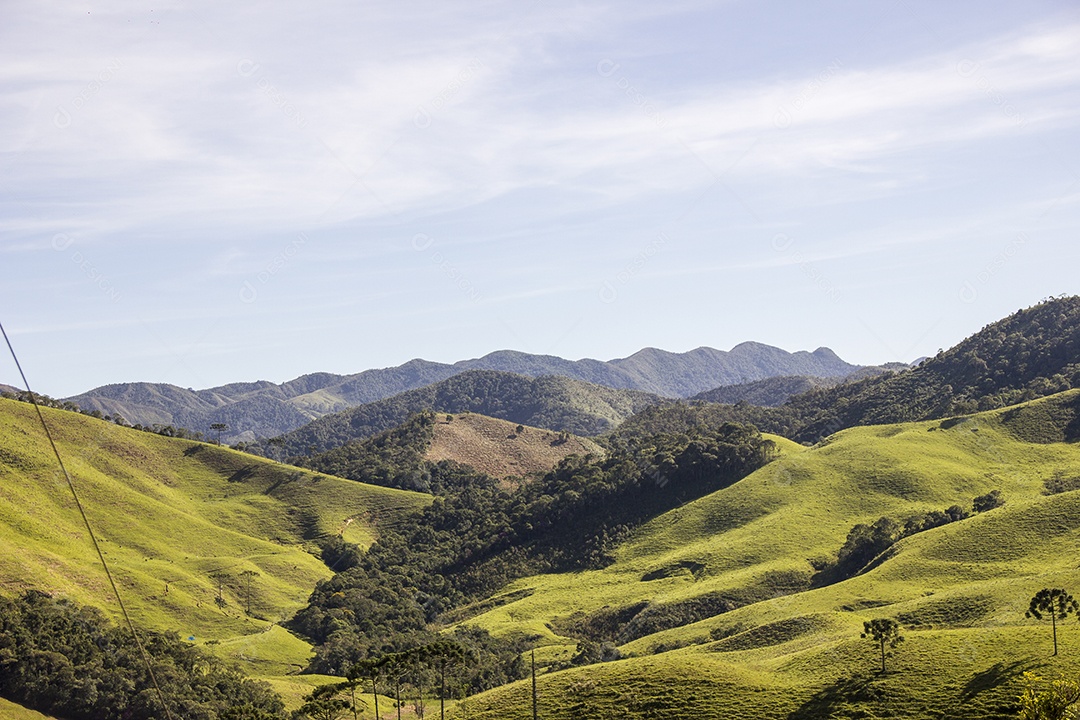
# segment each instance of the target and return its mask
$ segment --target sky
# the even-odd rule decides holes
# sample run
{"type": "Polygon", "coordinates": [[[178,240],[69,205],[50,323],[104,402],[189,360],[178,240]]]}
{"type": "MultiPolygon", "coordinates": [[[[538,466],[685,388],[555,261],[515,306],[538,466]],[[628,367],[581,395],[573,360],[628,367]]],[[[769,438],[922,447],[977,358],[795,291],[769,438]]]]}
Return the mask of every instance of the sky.
{"type": "MultiPolygon", "coordinates": [[[[154,3],[6,1],[0,42],[0,316],[35,390],[63,398],[109,382],[152,381],[197,388],[260,379],[280,382],[311,372],[352,373],[418,358],[450,362],[502,349],[611,360],[650,346],[677,352],[757,340],[793,351],[828,346],[850,363],[873,364],[929,356],[1005,316],[1051,296],[1080,293],[1077,244],[1080,209],[1080,11],[1074,2],[573,2],[565,1],[154,3]]],[[[0,382],[20,385],[11,357],[1,357],[0,382]]]]}

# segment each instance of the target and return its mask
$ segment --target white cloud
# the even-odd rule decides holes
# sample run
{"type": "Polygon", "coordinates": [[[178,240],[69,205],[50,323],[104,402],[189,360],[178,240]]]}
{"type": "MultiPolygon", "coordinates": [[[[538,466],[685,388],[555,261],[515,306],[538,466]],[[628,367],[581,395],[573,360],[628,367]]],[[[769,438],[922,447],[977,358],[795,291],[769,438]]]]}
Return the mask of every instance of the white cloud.
{"type": "MultiPolygon", "coordinates": [[[[1080,27],[1042,29],[888,67],[847,66],[842,58],[795,80],[749,79],[741,85],[697,85],[644,95],[617,72],[605,78],[592,67],[561,68],[556,84],[540,75],[561,62],[545,46],[594,27],[623,9],[575,7],[533,13],[527,22],[510,23],[504,6],[492,2],[467,15],[426,7],[405,20],[387,6],[355,15],[342,5],[342,23],[326,38],[299,40],[313,63],[298,62],[286,26],[251,13],[200,10],[197,18],[179,7],[164,13],[163,25],[129,28],[132,19],[149,21],[146,11],[130,9],[94,19],[117,38],[115,47],[70,19],[58,30],[57,49],[20,45],[23,58],[0,69],[0,86],[13,89],[0,100],[7,164],[24,172],[22,191],[35,201],[60,202],[58,228],[95,236],[158,225],[258,229],[427,213],[473,205],[520,189],[557,185],[623,202],[658,192],[680,193],[713,181],[700,163],[719,175],[737,161],[730,174],[753,182],[774,175],[833,173],[856,176],[896,169],[895,158],[946,145],[986,141],[1075,122],[1080,74],[1080,27]],[[56,127],[57,107],[71,115],[69,126],[56,127]],[[224,48],[230,29],[250,26],[224,48]],[[370,46],[348,40],[353,25],[370,46]],[[399,34],[407,23],[416,23],[415,35],[399,34]],[[71,197],[92,201],[92,206],[71,205],[71,197]],[[778,110],[787,116],[777,128],[778,110]]],[[[40,232],[42,223],[26,215],[3,221],[28,233],[40,232]]],[[[38,23],[44,11],[23,11],[38,23]]],[[[849,191],[867,192],[859,180],[849,191]]]]}

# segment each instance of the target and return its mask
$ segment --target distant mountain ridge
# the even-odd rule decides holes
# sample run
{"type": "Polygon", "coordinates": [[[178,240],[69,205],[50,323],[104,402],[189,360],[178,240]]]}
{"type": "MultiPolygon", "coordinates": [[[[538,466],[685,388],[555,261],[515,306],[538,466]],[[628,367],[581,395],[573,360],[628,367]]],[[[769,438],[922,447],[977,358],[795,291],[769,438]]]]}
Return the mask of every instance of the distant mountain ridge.
{"type": "MultiPolygon", "coordinates": [[[[955,346],[908,369],[884,366],[876,373],[868,367],[834,387],[821,387],[790,396],[783,404],[771,407],[706,402],[711,398],[731,402],[733,389],[705,394],[692,403],[670,403],[649,408],[620,427],[618,432],[640,434],[642,430],[678,432],[697,425],[727,422],[748,422],[763,430],[801,442],[814,443],[847,428],[949,418],[1011,406],[1080,387],[1080,296],[1058,297],[1021,310],[978,331],[955,346]]],[[[769,387],[754,386],[739,388],[739,392],[765,392],[769,387]]]]}
{"type": "Polygon", "coordinates": [[[278,385],[268,381],[240,382],[202,390],[185,389],[171,384],[142,382],[106,385],[66,399],[86,410],[94,410],[144,425],[170,424],[208,433],[212,423],[225,423],[230,429],[225,436],[232,441],[281,435],[320,417],[430,385],[471,370],[507,372],[530,377],[559,376],[622,390],[636,390],[672,398],[683,398],[721,386],[751,382],[777,376],[845,377],[860,368],[845,362],[828,348],[791,353],[762,343],[744,342],[725,352],[704,346],[681,354],[648,347],[624,358],[607,361],[585,359],[573,361],[553,356],[505,350],[451,364],[415,359],[395,367],[368,370],[350,375],[312,373],[278,385]]]}

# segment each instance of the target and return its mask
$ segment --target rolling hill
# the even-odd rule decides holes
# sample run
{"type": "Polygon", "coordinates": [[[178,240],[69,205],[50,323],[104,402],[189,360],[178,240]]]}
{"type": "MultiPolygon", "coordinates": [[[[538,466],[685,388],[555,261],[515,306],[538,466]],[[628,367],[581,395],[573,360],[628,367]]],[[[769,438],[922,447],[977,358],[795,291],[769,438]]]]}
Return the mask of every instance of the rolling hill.
{"type": "Polygon", "coordinates": [[[797,419],[796,440],[817,441],[844,427],[940,418],[998,408],[1080,387],[1080,296],[1056,298],[1020,311],[979,331],[954,347],[928,359],[912,369],[794,396],[786,405],[786,410],[797,419]]]}
{"type": "Polygon", "coordinates": [[[447,414],[424,411],[413,415],[400,425],[371,437],[353,441],[325,452],[293,460],[301,467],[366,483],[439,494],[440,489],[430,487],[430,465],[447,462],[499,479],[527,478],[550,471],[561,461],[571,455],[602,457],[606,452],[594,441],[568,434],[527,426],[474,413],[447,414]]]}
{"type": "Polygon", "coordinates": [[[525,477],[549,471],[569,454],[603,456],[604,450],[593,441],[575,436],[562,436],[558,433],[540,428],[520,426],[511,422],[473,413],[440,416],[436,419],[432,441],[424,455],[424,459],[433,462],[449,460],[468,466],[496,478],[525,477]]]}
{"type": "MultiPolygon", "coordinates": [[[[315,583],[333,573],[319,558],[321,541],[341,533],[348,541],[367,546],[378,536],[379,527],[429,503],[428,496],[366,485],[282,465],[217,446],[158,436],[73,413],[43,408],[46,417],[134,620],[141,627],[192,636],[223,654],[243,637],[248,670],[260,675],[281,675],[305,663],[311,647],[276,625],[303,604],[315,583]]],[[[79,516],[31,405],[0,399],[0,593],[11,596],[31,587],[103,609],[113,619],[118,612],[79,516]]]]}
{"type": "MultiPolygon", "coordinates": [[[[587,436],[600,434],[646,406],[664,402],[664,398],[633,390],[619,390],[562,377],[546,377],[534,378],[496,371],[469,371],[432,385],[323,417],[279,438],[281,453],[286,457],[314,455],[398,426],[410,416],[425,409],[440,413],[478,413],[517,424],[587,436]]],[[[265,443],[258,449],[269,456],[278,451],[274,445],[265,443]]]]}
{"type": "Polygon", "coordinates": [[[226,423],[230,429],[226,438],[231,442],[280,435],[324,415],[373,402],[475,370],[508,372],[531,377],[560,376],[618,389],[638,390],[668,397],[684,397],[722,385],[741,383],[779,375],[845,376],[859,368],[843,361],[827,348],[792,353],[760,343],[743,343],[726,352],[704,347],[684,353],[672,353],[648,347],[626,358],[604,361],[588,359],[571,361],[556,357],[505,350],[451,364],[416,359],[396,367],[368,370],[347,376],[316,372],[279,385],[265,381],[232,384],[203,390],[186,389],[167,384],[142,382],[106,385],[67,399],[87,411],[95,410],[142,425],[169,424],[209,434],[211,423],[226,423]]]}
{"type": "MultiPolygon", "coordinates": [[[[653,519],[616,550],[616,562],[600,570],[526,577],[511,584],[468,621],[499,635],[536,635],[544,646],[536,658],[551,669],[567,665],[585,641],[616,646],[624,659],[550,673],[540,678],[541,705],[545,717],[704,718],[932,717],[1013,718],[1021,671],[1038,670],[1050,676],[1080,670],[1080,630],[1069,624],[1061,641],[1069,650],[1051,662],[1049,629],[1023,617],[1029,598],[1042,586],[1078,588],[1075,548],[1080,538],[1080,492],[1080,448],[1080,391],[1072,391],[1013,407],[948,420],[852,428],[809,450],[787,445],[780,458],[735,484],[653,519]],[[971,508],[972,499],[997,488],[1004,493],[1005,505],[902,538],[851,578],[821,585],[817,571],[835,557],[855,525],[888,517],[898,521],[957,504],[971,508]],[[893,652],[888,673],[877,673],[875,647],[858,637],[864,620],[888,616],[900,620],[908,640],[893,652]]],[[[526,683],[496,689],[466,701],[468,718],[530,718],[526,683]]]]}

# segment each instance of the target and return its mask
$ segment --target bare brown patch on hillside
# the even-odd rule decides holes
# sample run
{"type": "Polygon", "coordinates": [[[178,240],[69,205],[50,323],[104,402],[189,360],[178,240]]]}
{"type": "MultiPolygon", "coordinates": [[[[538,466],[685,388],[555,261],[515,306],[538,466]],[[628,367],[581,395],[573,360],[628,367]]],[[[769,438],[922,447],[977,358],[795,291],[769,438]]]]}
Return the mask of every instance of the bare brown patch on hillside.
{"type": "Polygon", "coordinates": [[[526,426],[522,432],[517,432],[517,424],[487,416],[469,413],[453,415],[453,421],[447,422],[445,413],[437,415],[434,438],[425,456],[429,461],[451,460],[468,465],[495,478],[524,477],[550,470],[562,459],[573,454],[584,455],[590,453],[603,456],[603,451],[594,441],[570,435],[561,439],[558,432],[526,426]]]}

